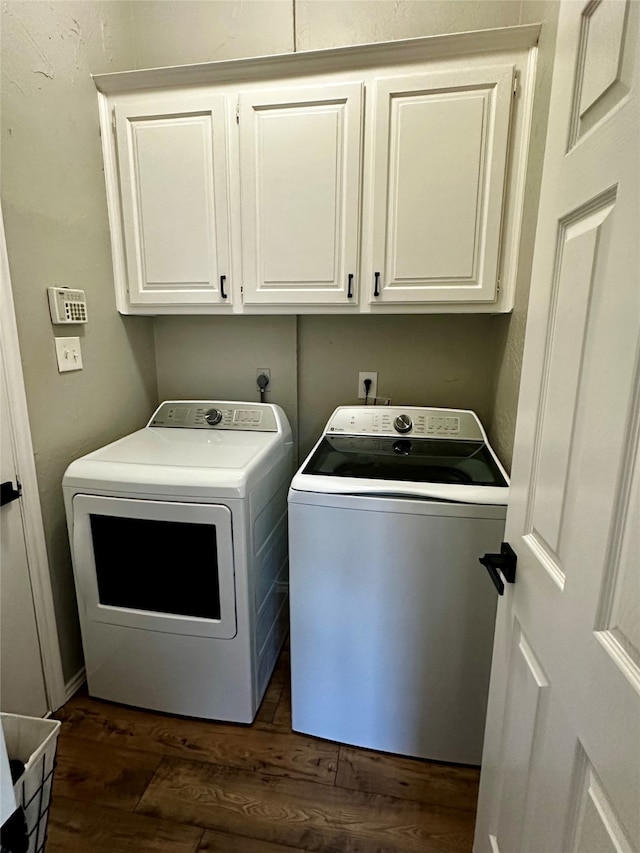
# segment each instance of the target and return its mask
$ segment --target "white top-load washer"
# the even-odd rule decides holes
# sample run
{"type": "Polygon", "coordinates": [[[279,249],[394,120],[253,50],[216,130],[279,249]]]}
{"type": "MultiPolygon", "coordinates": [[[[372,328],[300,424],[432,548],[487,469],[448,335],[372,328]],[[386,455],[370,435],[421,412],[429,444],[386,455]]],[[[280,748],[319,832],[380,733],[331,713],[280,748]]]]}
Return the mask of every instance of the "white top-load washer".
{"type": "Polygon", "coordinates": [[[292,469],[292,436],[285,413],[277,406],[268,404],[206,401],[169,401],[161,404],[146,427],[73,462],[65,473],[63,484],[89,690],[93,696],[126,704],[185,715],[247,723],[253,720],[288,629],[288,581],[286,496],[292,469]]]}
{"type": "Polygon", "coordinates": [[[289,498],[292,698],[294,730],[349,744],[417,757],[472,764],[480,764],[486,710],[496,605],[496,592],[478,559],[487,551],[500,551],[508,494],[508,477],[488,443],[479,419],[470,411],[407,407],[338,407],[319,440],[292,480],[289,498]]]}

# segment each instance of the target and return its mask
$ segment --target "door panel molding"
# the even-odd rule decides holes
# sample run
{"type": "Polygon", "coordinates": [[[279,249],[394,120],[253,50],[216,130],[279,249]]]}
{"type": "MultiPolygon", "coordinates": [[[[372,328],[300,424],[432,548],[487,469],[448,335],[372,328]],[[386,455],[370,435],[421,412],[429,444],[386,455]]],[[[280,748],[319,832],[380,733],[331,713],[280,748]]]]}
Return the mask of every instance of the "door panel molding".
{"type": "Polygon", "coordinates": [[[561,550],[561,539],[572,459],[562,451],[567,446],[572,446],[590,326],[592,294],[596,279],[595,270],[598,263],[602,229],[615,207],[616,189],[612,188],[584,205],[559,224],[551,299],[551,306],[541,383],[542,388],[536,428],[535,448],[532,466],[532,477],[528,501],[526,530],[544,543],[555,564],[554,576],[559,575],[564,583],[564,571],[561,550]]]}
{"type": "Polygon", "coordinates": [[[513,628],[512,651],[510,657],[505,715],[502,728],[503,736],[501,747],[500,780],[501,797],[491,842],[496,853],[507,853],[520,849],[526,826],[526,819],[521,822],[517,839],[509,835],[513,830],[513,822],[507,818],[514,811],[525,816],[528,812],[527,804],[530,794],[531,769],[535,759],[535,745],[545,728],[550,687],[548,678],[516,619],[513,628]],[[505,764],[508,756],[512,761],[510,768],[505,764]],[[524,704],[525,714],[521,713],[524,704]]]}
{"type": "Polygon", "coordinates": [[[640,601],[637,594],[637,528],[632,521],[640,516],[640,349],[639,345],[633,384],[636,390],[630,409],[626,440],[624,446],[621,469],[613,511],[614,519],[607,551],[599,610],[595,626],[595,635],[637,692],[640,693],[640,601]]]}
{"type": "Polygon", "coordinates": [[[637,16],[637,3],[629,1],[612,3],[601,0],[591,0],[585,7],[582,13],[574,86],[572,100],[570,126],[567,150],[571,150],[585,134],[608,116],[628,93],[631,87],[633,55],[636,48],[637,16]]]}
{"type": "Polygon", "coordinates": [[[596,849],[605,853],[636,853],[620,824],[613,808],[582,744],[578,741],[576,763],[571,799],[576,804],[567,827],[565,850],[569,853],[581,853],[596,849]],[[586,848],[582,842],[587,842],[586,848]]]}

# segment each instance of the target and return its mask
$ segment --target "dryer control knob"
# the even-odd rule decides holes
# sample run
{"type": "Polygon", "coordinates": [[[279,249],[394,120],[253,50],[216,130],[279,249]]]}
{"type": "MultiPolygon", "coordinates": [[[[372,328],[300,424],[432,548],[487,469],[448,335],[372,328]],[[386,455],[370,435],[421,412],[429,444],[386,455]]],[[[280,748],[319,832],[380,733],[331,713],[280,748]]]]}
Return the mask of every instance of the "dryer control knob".
{"type": "Polygon", "coordinates": [[[222,412],[215,408],[210,408],[205,414],[205,419],[209,425],[213,426],[217,424],[221,421],[222,417],[222,412]]]}
{"type": "Polygon", "coordinates": [[[401,433],[405,433],[410,432],[413,426],[411,418],[407,414],[402,414],[395,418],[394,425],[397,432],[401,433]]]}

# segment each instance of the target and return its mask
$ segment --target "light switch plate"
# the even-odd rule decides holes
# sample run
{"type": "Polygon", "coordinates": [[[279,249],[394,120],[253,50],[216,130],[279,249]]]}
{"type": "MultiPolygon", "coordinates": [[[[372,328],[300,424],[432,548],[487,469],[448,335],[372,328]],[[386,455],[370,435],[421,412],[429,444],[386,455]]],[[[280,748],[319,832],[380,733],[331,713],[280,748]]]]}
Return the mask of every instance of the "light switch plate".
{"type": "Polygon", "coordinates": [[[83,368],[82,358],[79,337],[54,337],[58,368],[59,372],[64,372],[78,370],[83,368]]]}

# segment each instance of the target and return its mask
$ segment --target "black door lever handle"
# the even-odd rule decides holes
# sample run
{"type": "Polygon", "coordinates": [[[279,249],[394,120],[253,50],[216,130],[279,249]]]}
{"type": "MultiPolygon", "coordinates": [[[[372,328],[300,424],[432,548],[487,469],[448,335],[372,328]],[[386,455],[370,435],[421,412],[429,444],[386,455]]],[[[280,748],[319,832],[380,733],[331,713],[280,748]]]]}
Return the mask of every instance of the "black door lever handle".
{"type": "Polygon", "coordinates": [[[0,484],[0,506],[3,506],[21,497],[22,491],[21,485],[17,481],[17,488],[14,488],[12,481],[7,481],[0,484]]]}
{"type": "Polygon", "coordinates": [[[501,545],[501,550],[499,554],[493,553],[486,553],[483,557],[479,558],[479,562],[486,568],[500,596],[504,594],[504,586],[503,577],[509,583],[514,583],[516,574],[517,556],[511,547],[508,543],[503,542],[501,545]]]}

